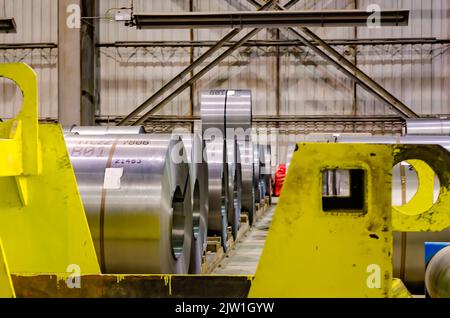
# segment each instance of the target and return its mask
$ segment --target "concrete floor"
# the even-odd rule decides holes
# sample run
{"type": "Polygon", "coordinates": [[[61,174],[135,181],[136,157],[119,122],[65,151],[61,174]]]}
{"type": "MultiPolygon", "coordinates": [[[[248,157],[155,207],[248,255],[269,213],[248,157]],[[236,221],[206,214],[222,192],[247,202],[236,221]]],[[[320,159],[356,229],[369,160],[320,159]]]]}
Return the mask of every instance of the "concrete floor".
{"type": "Polygon", "coordinates": [[[275,202],[273,204],[247,233],[237,242],[229,253],[216,268],[212,274],[231,275],[229,274],[252,275],[256,272],[257,265],[259,261],[271,221],[274,214],[275,202]]]}

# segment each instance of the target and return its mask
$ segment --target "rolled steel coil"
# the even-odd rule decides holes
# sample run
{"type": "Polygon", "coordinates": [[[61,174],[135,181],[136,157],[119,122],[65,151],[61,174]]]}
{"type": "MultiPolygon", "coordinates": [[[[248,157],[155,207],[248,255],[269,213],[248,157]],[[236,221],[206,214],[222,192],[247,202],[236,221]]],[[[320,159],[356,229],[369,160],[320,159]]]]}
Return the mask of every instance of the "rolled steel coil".
{"type": "Polygon", "coordinates": [[[143,126],[78,126],[74,125],[70,127],[66,127],[65,133],[68,133],[82,135],[125,135],[144,134],[145,130],[143,126]]]}
{"type": "Polygon", "coordinates": [[[226,135],[228,140],[237,139],[237,143],[234,147],[238,147],[239,156],[237,158],[237,164],[240,164],[241,181],[241,208],[242,212],[247,214],[249,219],[249,223],[253,225],[255,210],[253,182],[253,152],[250,150],[252,146],[252,98],[250,90],[233,90],[231,89],[227,91],[226,97],[225,114],[226,120],[225,125],[227,130],[226,135]]]}
{"type": "Polygon", "coordinates": [[[200,274],[202,270],[202,257],[207,245],[208,205],[208,168],[206,158],[203,153],[205,143],[198,134],[180,134],[182,140],[177,147],[176,151],[182,148],[184,143],[190,170],[190,175],[192,196],[193,230],[189,273],[196,274],[200,274]]]}
{"type": "Polygon", "coordinates": [[[433,257],[428,264],[425,274],[425,284],[428,295],[433,298],[450,298],[450,245],[438,251],[433,257]]]}
{"type": "Polygon", "coordinates": [[[226,90],[210,90],[201,92],[201,109],[202,131],[204,135],[208,135],[203,139],[210,139],[208,134],[213,134],[217,138],[219,138],[221,134],[222,139],[226,139],[225,133],[226,129],[225,124],[225,116],[226,90]]]}
{"type": "Polygon", "coordinates": [[[406,135],[445,135],[450,136],[450,119],[408,119],[406,122],[406,135]]]}
{"type": "Polygon", "coordinates": [[[192,212],[191,189],[186,153],[183,149],[179,154],[183,160],[178,164],[171,159],[172,150],[181,140],[168,135],[138,135],[94,136],[65,135],[69,155],[73,165],[95,247],[103,273],[187,273],[189,268],[192,231],[192,212]]]}
{"type": "MultiPolygon", "coordinates": [[[[226,91],[226,107],[225,111],[226,121],[226,129],[231,129],[235,130],[239,129],[243,129],[243,131],[249,130],[252,128],[252,99],[250,90],[230,90],[232,89],[226,91]]],[[[246,133],[250,135],[250,130],[246,133]]]]}
{"type": "Polygon", "coordinates": [[[253,142],[244,142],[240,143],[238,142],[241,158],[242,187],[241,206],[242,212],[247,213],[250,225],[252,225],[256,217],[255,200],[254,174],[253,155],[253,142]]]}
{"type": "MultiPolygon", "coordinates": [[[[237,139],[237,144],[240,148],[241,156],[237,161],[241,163],[242,176],[241,205],[242,211],[248,214],[250,223],[253,222],[255,210],[254,200],[253,152],[248,149],[253,146],[251,141],[252,135],[252,112],[251,91],[247,90],[208,90],[201,93],[201,113],[203,134],[208,131],[218,135],[219,131],[226,140],[233,140],[237,139]]],[[[229,198],[229,202],[233,202],[234,198],[229,198]]]]}
{"type": "Polygon", "coordinates": [[[242,189],[242,175],[240,159],[241,155],[240,156],[239,146],[236,140],[227,140],[227,154],[229,178],[228,189],[229,193],[228,208],[228,224],[231,228],[232,236],[236,240],[238,231],[240,226],[241,203],[242,189]]]}
{"type": "Polygon", "coordinates": [[[226,252],[228,245],[228,236],[227,232],[228,222],[227,216],[229,203],[228,202],[229,195],[228,183],[229,181],[227,159],[227,150],[225,140],[217,139],[215,140],[205,140],[208,169],[209,195],[208,233],[211,235],[215,235],[221,238],[222,246],[226,252]]]}

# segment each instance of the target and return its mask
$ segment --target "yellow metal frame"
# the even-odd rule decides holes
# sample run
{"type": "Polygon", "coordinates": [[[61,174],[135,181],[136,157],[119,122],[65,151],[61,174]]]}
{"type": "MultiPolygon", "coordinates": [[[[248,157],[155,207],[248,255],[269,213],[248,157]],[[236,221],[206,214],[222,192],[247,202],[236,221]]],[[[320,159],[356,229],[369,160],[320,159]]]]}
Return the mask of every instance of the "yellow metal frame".
{"type": "Polygon", "coordinates": [[[391,212],[391,147],[383,145],[301,143],[295,152],[283,188],[250,291],[249,297],[390,297],[392,280],[392,243],[391,212]],[[322,207],[322,171],[327,169],[361,169],[365,171],[366,207],[364,212],[357,213],[345,211],[323,212],[322,207]],[[379,272],[379,288],[370,283],[372,269],[379,272]]]}
{"type": "Polygon", "coordinates": [[[1,239],[0,240],[0,298],[15,298],[15,293],[7,262],[6,263],[6,258],[3,249],[3,245],[1,239]]]}
{"type": "Polygon", "coordinates": [[[81,200],[78,191],[75,176],[66,148],[61,128],[58,124],[38,124],[37,109],[37,76],[30,67],[22,63],[0,64],[0,76],[13,80],[21,90],[23,97],[22,109],[16,118],[0,124],[0,190],[2,194],[0,201],[0,236],[3,242],[4,253],[11,273],[65,273],[71,264],[78,265],[82,273],[101,273],[81,200]]]}
{"type": "Polygon", "coordinates": [[[411,232],[440,231],[450,226],[450,154],[447,150],[440,146],[434,145],[392,145],[394,158],[393,165],[403,161],[412,162],[411,159],[416,159],[412,163],[418,175],[419,185],[417,192],[409,203],[403,206],[397,206],[393,207],[392,219],[394,231],[411,232]],[[434,173],[438,176],[440,184],[440,192],[437,201],[433,205],[434,177],[434,173]]]}
{"type": "Polygon", "coordinates": [[[384,145],[362,144],[328,144],[302,143],[297,145],[283,189],[248,297],[410,297],[400,280],[392,279],[392,249],[393,231],[439,231],[450,226],[450,154],[439,145],[384,145]],[[355,214],[345,211],[323,212],[322,207],[322,181],[321,172],[327,169],[355,169],[363,169],[366,174],[366,213],[355,214]],[[398,207],[391,207],[391,167],[402,161],[410,162],[418,172],[419,188],[416,194],[408,204],[398,207]],[[438,176],[440,183],[440,192],[437,202],[433,205],[434,173],[438,176]]]}

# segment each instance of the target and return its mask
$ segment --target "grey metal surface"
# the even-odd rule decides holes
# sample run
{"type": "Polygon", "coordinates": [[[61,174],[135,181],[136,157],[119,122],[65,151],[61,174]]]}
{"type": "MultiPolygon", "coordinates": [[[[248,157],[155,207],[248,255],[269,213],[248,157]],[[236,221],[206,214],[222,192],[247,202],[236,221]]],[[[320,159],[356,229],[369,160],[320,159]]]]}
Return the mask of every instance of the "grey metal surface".
{"type": "Polygon", "coordinates": [[[249,220],[249,224],[252,225],[256,217],[255,200],[254,174],[253,155],[253,143],[250,141],[246,142],[238,142],[241,156],[242,189],[242,193],[241,202],[243,212],[247,213],[249,220]]]}
{"type": "Polygon", "coordinates": [[[213,140],[221,138],[226,139],[227,153],[228,185],[227,198],[227,213],[228,223],[231,227],[233,237],[236,238],[238,229],[240,224],[240,214],[243,208],[249,215],[249,219],[253,222],[254,211],[253,188],[253,154],[249,149],[251,142],[252,107],[251,96],[251,92],[247,90],[210,90],[201,92],[201,112],[203,136],[205,140],[213,140]]]}
{"type": "Polygon", "coordinates": [[[241,206],[242,210],[248,214],[250,224],[254,223],[253,222],[255,210],[254,201],[253,176],[253,151],[251,150],[252,144],[252,96],[250,90],[237,90],[227,89],[225,116],[226,120],[227,138],[228,140],[236,138],[238,140],[236,145],[239,149],[240,156],[237,157],[237,163],[240,164],[242,183],[241,206]]]}
{"type": "Polygon", "coordinates": [[[425,275],[425,281],[426,289],[431,298],[450,298],[450,246],[448,246],[439,251],[431,260],[428,265],[425,275]]]}
{"type": "Polygon", "coordinates": [[[73,125],[69,131],[69,132],[73,134],[84,135],[122,135],[126,134],[130,135],[139,134],[144,134],[145,130],[143,126],[79,126],[73,125]]]}
{"type": "Polygon", "coordinates": [[[75,172],[80,193],[99,260],[104,273],[187,273],[189,266],[192,230],[192,213],[191,190],[186,152],[179,153],[184,162],[176,163],[171,158],[172,148],[180,141],[168,135],[155,135],[80,136],[74,135],[65,135],[68,150],[75,172]]]}
{"type": "Polygon", "coordinates": [[[228,221],[227,217],[228,199],[228,177],[227,152],[226,143],[222,140],[216,139],[218,140],[205,140],[208,168],[209,209],[208,220],[208,231],[209,235],[216,235],[221,237],[222,245],[225,250],[227,249],[227,241],[228,237],[227,232],[228,221]]]}
{"type": "Polygon", "coordinates": [[[445,135],[450,136],[450,119],[411,119],[406,121],[406,134],[411,135],[445,135]]]}
{"type": "Polygon", "coordinates": [[[238,145],[236,140],[227,139],[227,154],[229,178],[228,189],[229,193],[228,204],[228,224],[231,228],[233,239],[237,239],[237,235],[240,225],[241,204],[242,192],[242,177],[241,164],[237,162],[240,157],[239,145],[238,145]]]}
{"type": "Polygon", "coordinates": [[[186,152],[190,170],[190,174],[192,197],[193,229],[190,264],[189,273],[194,274],[201,274],[201,269],[203,252],[206,250],[207,242],[208,210],[208,170],[206,158],[203,154],[204,142],[198,134],[181,134],[181,138],[183,142],[178,144],[177,151],[184,145],[186,152]]]}
{"type": "Polygon", "coordinates": [[[220,138],[225,139],[225,115],[225,105],[227,96],[226,94],[226,90],[207,90],[201,92],[200,99],[201,114],[203,138],[205,139],[220,138]]]}

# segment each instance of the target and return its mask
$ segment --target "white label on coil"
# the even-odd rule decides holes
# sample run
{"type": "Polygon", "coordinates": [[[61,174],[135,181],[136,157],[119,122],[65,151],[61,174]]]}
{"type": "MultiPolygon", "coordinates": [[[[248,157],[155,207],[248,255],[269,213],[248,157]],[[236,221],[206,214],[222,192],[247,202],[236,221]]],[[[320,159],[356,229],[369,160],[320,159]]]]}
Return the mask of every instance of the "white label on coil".
{"type": "Polygon", "coordinates": [[[105,169],[104,182],[104,186],[103,184],[104,189],[120,189],[121,185],[121,178],[123,174],[123,168],[121,167],[119,168],[107,168],[105,169]]]}

